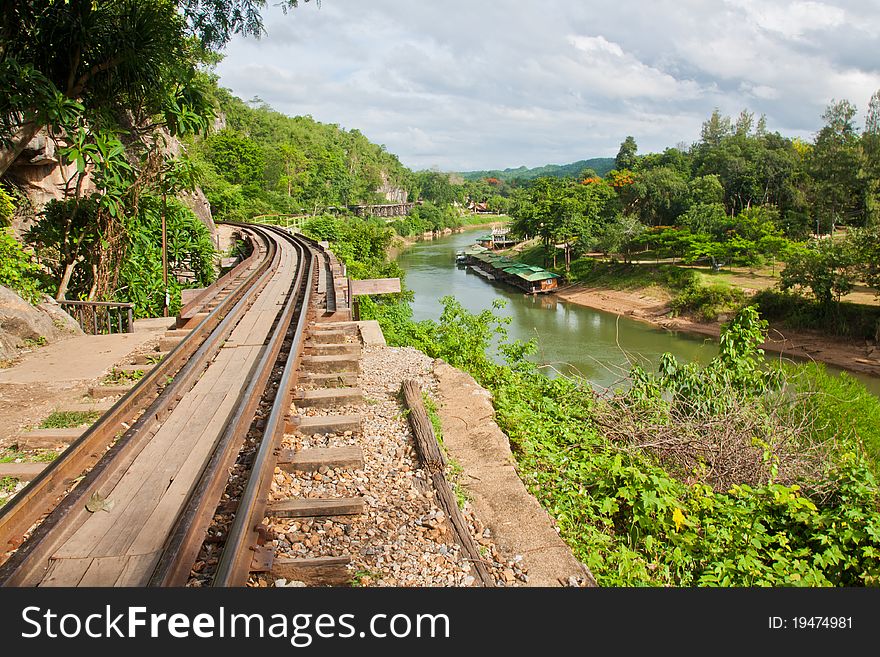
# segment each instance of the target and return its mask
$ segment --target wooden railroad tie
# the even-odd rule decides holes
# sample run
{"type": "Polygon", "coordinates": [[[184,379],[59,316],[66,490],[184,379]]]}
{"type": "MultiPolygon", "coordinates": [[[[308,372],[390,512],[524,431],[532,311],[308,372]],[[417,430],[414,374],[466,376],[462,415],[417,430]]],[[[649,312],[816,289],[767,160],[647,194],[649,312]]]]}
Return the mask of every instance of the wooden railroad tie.
{"type": "Polygon", "coordinates": [[[291,449],[284,449],[280,452],[276,463],[279,468],[288,472],[313,472],[324,466],[334,469],[344,468],[363,469],[364,465],[363,449],[358,446],[345,446],[347,447],[323,448],[312,448],[295,451],[291,449]]]}
{"type": "Polygon", "coordinates": [[[355,498],[292,498],[270,502],[267,508],[267,515],[282,518],[318,517],[342,515],[356,515],[364,512],[364,500],[359,497],[355,498]]]}
{"type": "Polygon", "coordinates": [[[360,370],[360,357],[357,355],[348,354],[344,355],[302,355],[302,366],[305,371],[316,373],[358,373],[360,370]]]}
{"type": "Polygon", "coordinates": [[[50,449],[68,445],[78,439],[87,429],[82,427],[76,428],[46,429],[39,429],[24,433],[19,436],[15,440],[20,447],[31,449],[50,449]]]}
{"type": "Polygon", "coordinates": [[[335,388],[325,388],[301,391],[295,394],[293,398],[294,403],[299,407],[314,407],[323,408],[344,405],[351,405],[362,404],[364,401],[363,394],[360,388],[348,387],[339,387],[335,388]]]}
{"type": "Polygon", "coordinates": [[[0,463],[0,478],[8,477],[17,479],[23,481],[30,481],[46,468],[49,464],[45,462],[28,462],[24,463],[0,463]]]}
{"type": "Polygon", "coordinates": [[[343,415],[309,416],[296,415],[287,422],[285,428],[285,433],[299,433],[305,435],[343,433],[347,431],[358,432],[362,430],[363,424],[363,415],[343,415]]]}
{"type": "Polygon", "coordinates": [[[355,385],[358,380],[358,375],[353,373],[326,373],[322,374],[310,373],[301,373],[299,379],[299,383],[313,385],[319,388],[344,387],[350,387],[355,385]]]}

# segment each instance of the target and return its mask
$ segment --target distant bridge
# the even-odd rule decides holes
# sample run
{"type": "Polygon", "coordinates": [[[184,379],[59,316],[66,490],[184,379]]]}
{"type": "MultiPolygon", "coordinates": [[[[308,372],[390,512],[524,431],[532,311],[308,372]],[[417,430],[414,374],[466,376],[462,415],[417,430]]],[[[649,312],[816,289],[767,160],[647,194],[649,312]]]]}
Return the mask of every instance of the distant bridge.
{"type": "Polygon", "coordinates": [[[404,216],[409,215],[416,203],[409,203],[382,204],[368,205],[351,205],[347,207],[358,216],[370,216],[387,217],[404,216]]]}

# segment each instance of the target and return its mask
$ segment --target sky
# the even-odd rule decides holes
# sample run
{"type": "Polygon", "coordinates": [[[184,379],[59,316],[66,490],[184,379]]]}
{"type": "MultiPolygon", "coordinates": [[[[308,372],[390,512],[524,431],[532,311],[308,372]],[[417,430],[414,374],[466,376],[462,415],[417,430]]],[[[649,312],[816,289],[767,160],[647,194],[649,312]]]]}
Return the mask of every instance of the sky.
{"type": "Polygon", "coordinates": [[[716,108],[733,118],[743,109],[766,115],[768,130],[811,140],[822,125],[821,115],[831,100],[847,99],[859,109],[859,128],[871,94],[880,88],[880,0],[843,0],[835,2],[772,0],[658,0],[647,2],[576,0],[321,0],[319,7],[313,0],[285,14],[273,6],[264,12],[266,33],[261,39],[234,37],[217,69],[221,85],[248,101],[256,96],[287,115],[310,115],[316,120],[358,130],[399,157],[409,168],[457,171],[568,163],[593,157],[614,157],[627,134],[634,137],[641,154],[699,140],[700,126],[716,108]]]}

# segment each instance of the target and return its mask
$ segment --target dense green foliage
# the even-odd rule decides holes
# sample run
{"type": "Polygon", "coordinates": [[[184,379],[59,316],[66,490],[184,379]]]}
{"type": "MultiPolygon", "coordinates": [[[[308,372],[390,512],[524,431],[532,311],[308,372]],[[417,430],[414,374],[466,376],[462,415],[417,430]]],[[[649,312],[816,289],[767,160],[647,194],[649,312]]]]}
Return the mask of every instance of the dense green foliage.
{"type": "MultiPolygon", "coordinates": [[[[622,142],[612,170],[582,171],[564,178],[540,177],[514,185],[494,177],[468,183],[472,198],[487,198],[513,216],[513,231],[523,237],[539,239],[543,256],[531,258],[574,282],[585,281],[598,250],[606,259],[643,264],[676,263],[710,265],[714,272],[729,266],[767,267],[775,274],[778,260],[786,262],[778,287],[802,296],[815,309],[798,315],[801,326],[839,334],[873,336],[880,331],[880,323],[862,331],[847,331],[840,305],[842,298],[861,282],[880,292],[880,126],[880,94],[873,95],[865,127],[861,134],[853,122],[856,110],[848,101],[831,102],[822,117],[825,123],[812,144],[767,131],[763,117],[757,120],[746,109],[733,121],[716,110],[703,125],[699,140],[687,148],[668,148],[661,153],[638,155],[636,141],[630,136],[622,142]]],[[[673,310],[710,319],[745,302],[745,295],[728,286],[696,284],[684,293],[673,285],[673,310]]],[[[630,271],[610,270],[604,274],[618,273],[628,280],[630,271]]],[[[780,319],[768,306],[767,315],[780,319]]]]}
{"type": "MultiPolygon", "coordinates": [[[[165,290],[162,273],[161,228],[162,200],[156,197],[141,197],[138,214],[128,231],[127,254],[119,273],[119,288],[116,294],[118,299],[134,303],[136,317],[160,317],[163,310],[165,290]]],[[[181,289],[188,287],[200,288],[210,284],[214,277],[213,260],[214,250],[209,231],[190,210],[175,199],[168,199],[166,213],[168,272],[169,314],[174,315],[180,310],[181,289]]]]}
{"type": "Polygon", "coordinates": [[[486,218],[475,215],[466,215],[451,205],[440,206],[431,202],[427,202],[415,207],[408,216],[393,221],[389,225],[397,234],[403,237],[419,236],[425,233],[441,231],[448,228],[458,228],[468,223],[485,222],[486,218]]]}
{"type": "Polygon", "coordinates": [[[733,399],[748,400],[758,420],[772,416],[770,391],[783,385],[778,372],[765,372],[756,359],[761,330],[752,314],[733,324],[721,354],[705,368],[671,364],[658,376],[635,371],[636,385],[625,395],[609,400],[598,397],[584,379],[548,378],[534,371],[520,356],[529,349],[522,345],[508,346],[512,367],[500,367],[484,355],[493,334],[504,327],[488,311],[474,317],[448,297],[440,322],[411,325],[409,332],[400,332],[400,323],[388,334],[467,370],[492,391],[498,422],[511,439],[521,475],[558,522],[565,539],[603,585],[840,586],[880,584],[880,493],[872,471],[862,454],[856,433],[873,425],[852,423],[842,432],[828,426],[841,384],[873,414],[880,412],[878,401],[849,381],[818,377],[815,373],[800,373],[818,392],[790,408],[792,418],[813,412],[817,424],[798,437],[807,443],[834,440],[838,446],[821,470],[821,481],[778,482],[775,455],[766,442],[753,446],[753,459],[769,473],[764,481],[716,490],[696,472],[673,475],[650,450],[631,447],[605,435],[606,428],[599,422],[610,406],[615,424],[641,418],[647,404],[657,424],[676,430],[683,420],[672,409],[702,410],[704,418],[730,418],[733,399]]]}
{"type": "Polygon", "coordinates": [[[815,423],[813,429],[820,440],[836,440],[850,443],[860,440],[874,463],[880,465],[880,401],[866,389],[858,380],[846,373],[830,374],[820,363],[806,363],[801,365],[786,365],[786,379],[792,393],[799,396],[803,402],[814,414],[815,423]]]}
{"type": "Polygon", "coordinates": [[[10,225],[15,209],[12,197],[0,185],[0,228],[10,225]]]}
{"type": "Polygon", "coordinates": [[[29,302],[36,303],[40,300],[39,277],[41,269],[33,260],[32,255],[28,253],[13,235],[11,229],[5,228],[0,228],[0,285],[10,289],[29,302]]]}
{"type": "Polygon", "coordinates": [[[383,147],[372,143],[358,130],[347,131],[336,125],[320,123],[307,116],[289,117],[273,110],[264,103],[248,104],[220,88],[215,92],[220,111],[225,118],[226,127],[203,139],[195,137],[190,145],[190,152],[201,173],[202,183],[215,217],[220,220],[246,220],[258,215],[277,214],[287,215],[316,214],[329,208],[344,208],[351,205],[389,202],[378,191],[382,186],[412,192],[411,174],[383,147]]]}
{"type": "Polygon", "coordinates": [[[829,309],[817,304],[813,300],[791,292],[781,292],[772,289],[759,292],[750,300],[760,307],[763,316],[775,323],[793,329],[820,329],[830,334],[860,340],[877,340],[880,336],[878,329],[880,325],[880,306],[842,302],[833,306],[829,314],[829,309]]]}
{"type": "MultiPolygon", "coordinates": [[[[96,283],[95,277],[101,252],[95,247],[101,240],[98,221],[99,201],[92,197],[77,201],[52,201],[47,205],[38,222],[27,233],[26,240],[35,247],[41,263],[49,272],[52,280],[60,280],[67,266],[73,267],[67,288],[69,298],[85,299],[89,297],[96,283]]],[[[137,215],[123,219],[126,225],[125,257],[118,271],[118,287],[112,299],[134,303],[136,316],[145,317],[162,315],[165,295],[162,270],[161,233],[162,202],[160,197],[145,195],[140,198],[137,215]]],[[[166,230],[168,247],[170,310],[176,313],[180,303],[180,290],[185,287],[203,287],[213,281],[213,245],[207,228],[176,198],[168,198],[166,212],[166,230]],[[188,277],[183,283],[176,274],[188,277]]]]}

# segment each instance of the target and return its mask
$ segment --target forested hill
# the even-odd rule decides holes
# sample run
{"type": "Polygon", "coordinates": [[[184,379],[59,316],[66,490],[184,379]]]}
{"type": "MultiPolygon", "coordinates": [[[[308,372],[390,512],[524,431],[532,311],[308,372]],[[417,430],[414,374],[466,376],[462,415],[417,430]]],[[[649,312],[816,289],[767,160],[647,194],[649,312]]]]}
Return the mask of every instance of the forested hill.
{"type": "Polygon", "coordinates": [[[615,167],[615,158],[593,158],[563,165],[550,164],[534,168],[520,167],[501,170],[495,170],[460,172],[461,176],[467,180],[478,180],[486,178],[494,178],[506,182],[516,179],[527,180],[543,177],[577,177],[585,169],[593,169],[598,176],[602,176],[615,167]]]}
{"type": "Polygon", "coordinates": [[[307,116],[287,116],[260,102],[247,103],[224,89],[215,91],[220,113],[216,128],[206,137],[194,137],[188,145],[188,152],[200,170],[203,187],[216,220],[246,220],[257,214],[314,212],[331,206],[402,201],[411,193],[412,175],[395,156],[371,141],[357,130],[346,130],[335,124],[320,123],[307,116]]]}

